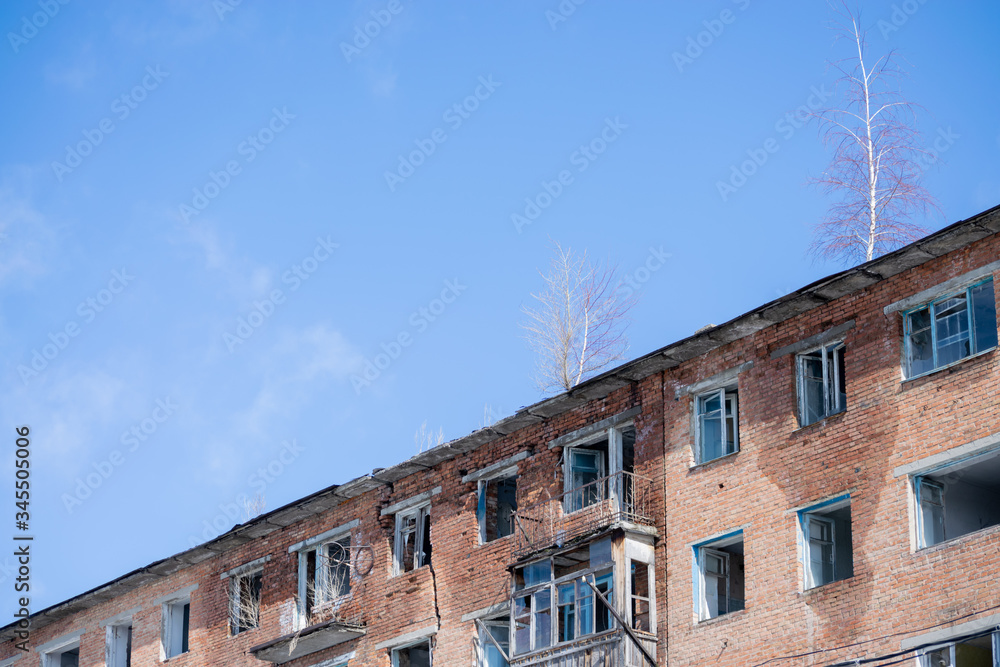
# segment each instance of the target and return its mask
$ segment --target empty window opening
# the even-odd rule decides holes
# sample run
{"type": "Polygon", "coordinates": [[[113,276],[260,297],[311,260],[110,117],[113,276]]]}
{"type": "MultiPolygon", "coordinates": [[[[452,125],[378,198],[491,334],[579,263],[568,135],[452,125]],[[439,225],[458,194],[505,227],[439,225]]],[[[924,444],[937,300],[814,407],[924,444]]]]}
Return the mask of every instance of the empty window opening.
{"type": "Polygon", "coordinates": [[[479,629],[481,658],[480,663],[481,667],[510,667],[504,655],[510,656],[510,623],[507,617],[485,620],[479,629]],[[484,629],[493,640],[485,636],[484,629]],[[497,643],[503,651],[503,654],[497,648],[497,643]]]}
{"type": "Polygon", "coordinates": [[[65,646],[55,650],[43,654],[43,658],[42,663],[43,667],[79,667],[79,642],[75,642],[72,646],[65,646]]]}
{"type": "Polygon", "coordinates": [[[108,667],[131,667],[132,638],[133,628],[131,624],[126,625],[111,625],[107,627],[107,663],[108,667]]]}
{"type": "Polygon", "coordinates": [[[1000,633],[992,633],[958,642],[926,652],[922,657],[921,667],[1000,667],[1000,633]]]}
{"type": "Polygon", "coordinates": [[[514,576],[515,586],[511,615],[515,656],[611,629],[613,622],[610,610],[595,596],[592,588],[580,579],[584,577],[593,582],[609,604],[613,604],[613,583],[610,539],[604,539],[586,546],[556,555],[515,569],[514,576]]]}
{"type": "Polygon", "coordinates": [[[263,570],[255,571],[230,577],[230,632],[232,636],[259,626],[263,570]]]}
{"type": "Polygon", "coordinates": [[[804,588],[809,589],[853,576],[853,558],[850,499],[840,499],[812,509],[805,510],[799,514],[803,548],[805,580],[804,588]]]}
{"type": "Polygon", "coordinates": [[[736,452],[739,448],[738,423],[738,403],[736,386],[731,386],[700,395],[696,399],[698,458],[699,463],[710,461],[736,452]]]}
{"type": "Polygon", "coordinates": [[[948,296],[906,313],[904,317],[905,327],[905,353],[907,364],[907,377],[914,377],[948,365],[962,359],[997,346],[997,324],[993,280],[991,278],[959,293],[948,296]]]}
{"type": "Polygon", "coordinates": [[[419,507],[403,511],[396,514],[395,538],[394,543],[394,565],[396,574],[411,571],[422,566],[430,564],[431,552],[429,510],[429,504],[419,507]]]}
{"type": "Polygon", "coordinates": [[[823,346],[814,350],[796,356],[800,425],[805,426],[846,410],[845,346],[841,341],[823,346]]]}
{"type": "Polygon", "coordinates": [[[650,578],[650,568],[648,564],[633,560],[630,563],[631,610],[631,620],[633,629],[649,633],[652,632],[650,578]]]}
{"type": "Polygon", "coordinates": [[[480,529],[480,542],[485,543],[512,534],[514,529],[514,512],[517,508],[517,476],[510,476],[498,479],[482,480],[479,483],[478,506],[477,513],[480,529]]]}
{"type": "Polygon", "coordinates": [[[168,603],[163,606],[164,619],[162,643],[165,658],[170,658],[189,651],[190,605],[189,599],[168,603]]]}
{"type": "Polygon", "coordinates": [[[392,651],[392,667],[431,667],[431,648],[429,639],[419,643],[392,651]]]}
{"type": "Polygon", "coordinates": [[[696,547],[696,558],[698,574],[696,595],[697,613],[699,620],[705,620],[745,609],[744,546],[742,531],[738,534],[696,547]]]}
{"type": "Polygon", "coordinates": [[[920,547],[926,547],[976,531],[1000,524],[1000,452],[994,452],[985,457],[976,457],[921,476],[914,477],[914,489],[918,514],[917,527],[920,547]]]}

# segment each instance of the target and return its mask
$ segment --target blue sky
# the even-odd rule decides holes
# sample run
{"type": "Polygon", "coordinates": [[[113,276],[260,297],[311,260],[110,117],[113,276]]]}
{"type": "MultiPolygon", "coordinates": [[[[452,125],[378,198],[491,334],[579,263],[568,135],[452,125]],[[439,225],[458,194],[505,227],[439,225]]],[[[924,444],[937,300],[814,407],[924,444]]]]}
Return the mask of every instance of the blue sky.
{"type": "MultiPolygon", "coordinates": [[[[560,2],[288,2],[185,0],[151,3],[15,0],[0,8],[0,84],[5,92],[0,157],[0,414],[8,444],[2,486],[12,490],[14,426],[29,425],[32,436],[33,609],[40,609],[192,545],[230,527],[238,500],[262,490],[268,509],[414,455],[420,425],[450,440],[541,398],[531,378],[532,358],[519,329],[520,309],[541,286],[537,270],[548,265],[552,240],[612,262],[642,283],[629,334],[634,358],[844,267],[813,261],[805,252],[829,201],[808,183],[830,159],[813,126],[795,127],[784,116],[834,91],[827,60],[845,55],[827,26],[832,13],[825,2],[572,3],[560,2]],[[739,188],[721,197],[718,184],[771,138],[779,146],[739,188]],[[351,379],[402,335],[408,344],[364,384],[351,379]],[[529,199],[547,203],[528,225],[512,222],[529,199]],[[667,252],[671,257],[655,272],[643,271],[648,259],[667,252]]],[[[924,179],[943,212],[921,223],[935,229],[1000,203],[999,6],[995,2],[870,1],[863,4],[874,53],[896,48],[909,64],[905,92],[927,110],[920,120],[927,146],[947,135],[946,150],[924,179]]],[[[9,587],[11,559],[0,557],[0,586],[9,587]]],[[[0,614],[13,611],[12,596],[4,595],[0,614]]]]}

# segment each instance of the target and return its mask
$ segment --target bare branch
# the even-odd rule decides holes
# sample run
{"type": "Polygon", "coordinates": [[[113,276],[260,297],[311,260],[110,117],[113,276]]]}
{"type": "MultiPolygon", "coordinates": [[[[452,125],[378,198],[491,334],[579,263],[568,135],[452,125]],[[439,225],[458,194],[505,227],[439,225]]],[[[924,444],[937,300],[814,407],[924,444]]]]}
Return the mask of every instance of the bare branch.
{"type": "Polygon", "coordinates": [[[570,250],[555,244],[556,251],[549,273],[542,276],[546,289],[532,296],[537,302],[536,308],[522,307],[527,319],[521,324],[530,345],[537,355],[536,380],[543,393],[568,390],[623,357],[628,347],[625,331],[628,313],[636,300],[622,289],[614,267],[599,267],[590,262],[585,253],[577,259],[570,250]]]}
{"type": "Polygon", "coordinates": [[[820,257],[851,263],[867,261],[924,236],[928,230],[910,221],[917,214],[925,214],[938,208],[935,200],[920,183],[922,172],[918,159],[923,153],[920,135],[914,125],[917,107],[902,96],[898,84],[904,73],[895,64],[895,53],[891,51],[873,61],[869,58],[866,34],[861,28],[860,14],[851,12],[842,1],[835,22],[838,39],[850,39],[855,56],[830,64],[842,74],[837,86],[846,88],[842,106],[825,109],[813,114],[820,126],[824,143],[833,148],[834,154],[826,171],[813,181],[834,199],[826,218],[816,226],[811,252],[820,257]]]}

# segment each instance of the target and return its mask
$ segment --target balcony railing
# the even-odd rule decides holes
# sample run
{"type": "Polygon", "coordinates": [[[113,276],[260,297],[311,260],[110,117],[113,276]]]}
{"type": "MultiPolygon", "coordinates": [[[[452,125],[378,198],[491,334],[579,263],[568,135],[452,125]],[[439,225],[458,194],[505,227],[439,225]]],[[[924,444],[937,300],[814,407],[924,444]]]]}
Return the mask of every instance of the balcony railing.
{"type": "MultiPolygon", "coordinates": [[[[619,667],[647,667],[650,663],[644,657],[633,641],[625,635],[624,631],[619,628],[614,630],[585,638],[569,644],[559,645],[545,650],[522,656],[511,656],[510,667],[590,667],[600,665],[619,667]]],[[[656,639],[651,635],[642,634],[638,637],[647,651],[652,655],[656,655],[656,639]]]]}
{"type": "Polygon", "coordinates": [[[515,555],[519,557],[555,545],[561,545],[572,540],[618,523],[626,522],[649,526],[655,525],[652,515],[653,482],[649,479],[629,472],[620,471],[530,506],[516,510],[514,516],[516,540],[515,555]]]}

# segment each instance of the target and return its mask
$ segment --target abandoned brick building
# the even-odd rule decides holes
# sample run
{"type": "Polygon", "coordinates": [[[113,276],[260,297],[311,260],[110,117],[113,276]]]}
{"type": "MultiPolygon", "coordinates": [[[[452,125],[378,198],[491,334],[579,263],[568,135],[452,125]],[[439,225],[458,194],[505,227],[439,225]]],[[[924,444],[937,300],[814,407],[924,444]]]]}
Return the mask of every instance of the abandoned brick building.
{"type": "Polygon", "coordinates": [[[707,328],[460,439],[262,515],[203,545],[167,558],[33,615],[30,652],[16,650],[16,623],[0,629],[0,666],[288,665],[292,667],[553,666],[668,665],[785,666],[852,664],[970,667],[1000,667],[1000,369],[995,282],[1000,275],[1000,206],[956,224],[888,255],[812,284],[719,326],[707,328]]]}

